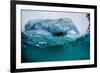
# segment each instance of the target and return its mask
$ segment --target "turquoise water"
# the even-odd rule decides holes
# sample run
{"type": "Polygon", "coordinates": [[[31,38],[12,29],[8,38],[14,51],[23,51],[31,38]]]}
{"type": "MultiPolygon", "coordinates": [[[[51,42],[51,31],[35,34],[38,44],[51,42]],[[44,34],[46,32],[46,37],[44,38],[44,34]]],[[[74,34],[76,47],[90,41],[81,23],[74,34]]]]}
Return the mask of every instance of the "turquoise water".
{"type": "Polygon", "coordinates": [[[21,44],[21,58],[22,60],[20,61],[25,62],[41,62],[56,61],[64,61],[79,60],[85,60],[90,59],[90,35],[89,33],[82,36],[78,38],[74,39],[68,37],[60,36],[56,37],[58,36],[53,37],[51,36],[33,36],[25,35],[23,32],[21,38],[22,39],[21,44]]]}

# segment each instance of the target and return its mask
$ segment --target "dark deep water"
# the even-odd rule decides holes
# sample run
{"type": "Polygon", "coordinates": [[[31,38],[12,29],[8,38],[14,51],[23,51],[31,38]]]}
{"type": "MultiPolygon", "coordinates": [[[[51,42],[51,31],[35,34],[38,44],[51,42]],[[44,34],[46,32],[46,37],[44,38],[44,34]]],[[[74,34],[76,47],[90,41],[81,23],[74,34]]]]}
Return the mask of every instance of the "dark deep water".
{"type": "Polygon", "coordinates": [[[56,37],[58,36],[53,37],[49,36],[34,36],[30,37],[29,35],[25,35],[24,33],[20,33],[22,34],[21,39],[21,58],[22,60],[20,61],[25,62],[41,62],[56,61],[66,61],[71,60],[69,61],[74,60],[85,60],[90,59],[90,34],[88,33],[78,38],[74,39],[68,37],[60,36],[56,37]]]}

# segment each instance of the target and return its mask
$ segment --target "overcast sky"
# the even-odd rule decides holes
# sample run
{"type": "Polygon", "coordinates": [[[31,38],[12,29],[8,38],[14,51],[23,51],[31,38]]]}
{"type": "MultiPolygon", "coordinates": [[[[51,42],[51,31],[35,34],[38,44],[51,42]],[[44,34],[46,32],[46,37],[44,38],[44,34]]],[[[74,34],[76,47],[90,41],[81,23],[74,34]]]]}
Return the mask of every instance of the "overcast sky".
{"type": "Polygon", "coordinates": [[[86,16],[87,13],[76,13],[72,12],[74,13],[70,12],[60,12],[46,11],[39,11],[29,10],[31,11],[27,10],[23,10],[21,11],[22,21],[22,30],[24,26],[29,20],[40,19],[53,19],[66,18],[70,18],[76,26],[80,33],[83,34],[85,33],[87,29],[89,24],[88,20],[86,16]]]}

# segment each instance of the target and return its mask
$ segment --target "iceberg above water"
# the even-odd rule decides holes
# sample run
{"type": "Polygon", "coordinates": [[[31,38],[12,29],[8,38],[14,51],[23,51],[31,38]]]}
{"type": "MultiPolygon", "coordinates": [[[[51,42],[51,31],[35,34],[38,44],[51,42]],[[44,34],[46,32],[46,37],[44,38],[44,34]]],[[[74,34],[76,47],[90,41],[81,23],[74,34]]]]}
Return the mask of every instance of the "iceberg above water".
{"type": "Polygon", "coordinates": [[[74,24],[71,19],[65,18],[61,18],[59,19],[44,19],[32,20],[28,21],[24,27],[24,33],[30,35],[46,36],[71,36],[69,37],[74,36],[79,36],[80,34],[78,30],[74,24]]]}

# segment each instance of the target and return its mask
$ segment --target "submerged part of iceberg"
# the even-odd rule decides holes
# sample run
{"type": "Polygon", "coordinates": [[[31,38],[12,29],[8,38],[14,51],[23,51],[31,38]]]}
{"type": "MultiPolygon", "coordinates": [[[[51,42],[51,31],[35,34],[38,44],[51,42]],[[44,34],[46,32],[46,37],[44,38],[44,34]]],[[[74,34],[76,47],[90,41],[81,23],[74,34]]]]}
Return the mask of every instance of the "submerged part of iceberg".
{"type": "Polygon", "coordinates": [[[65,18],[61,18],[59,19],[43,19],[45,20],[41,19],[35,20],[31,20],[26,23],[24,27],[24,33],[30,35],[36,35],[41,36],[39,35],[43,36],[41,35],[46,36],[71,36],[69,37],[74,36],[79,36],[80,34],[78,30],[74,24],[71,19],[65,18]]]}

